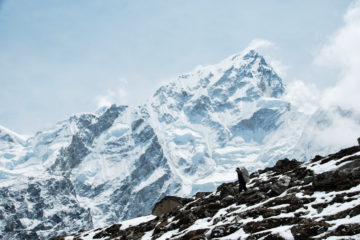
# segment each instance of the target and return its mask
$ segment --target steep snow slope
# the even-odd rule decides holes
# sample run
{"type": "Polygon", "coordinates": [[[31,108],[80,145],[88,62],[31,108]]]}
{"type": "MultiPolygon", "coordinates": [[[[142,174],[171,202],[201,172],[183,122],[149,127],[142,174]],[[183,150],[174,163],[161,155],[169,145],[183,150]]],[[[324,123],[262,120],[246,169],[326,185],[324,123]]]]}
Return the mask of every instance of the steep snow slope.
{"type": "MultiPolygon", "coordinates": [[[[0,137],[0,175],[2,191],[12,193],[25,191],[27,185],[34,184],[40,186],[43,198],[36,197],[37,192],[27,191],[31,198],[44,208],[46,218],[36,214],[26,214],[26,222],[18,229],[27,229],[29,236],[45,238],[59,231],[61,226],[68,231],[76,231],[92,224],[96,227],[110,224],[122,220],[150,213],[153,206],[166,195],[190,196],[197,191],[213,191],[219,183],[234,180],[234,167],[244,165],[251,171],[271,165],[279,158],[299,156],[299,159],[308,159],[318,152],[335,151],[342,146],[312,137],[321,135],[321,130],[317,130],[322,118],[326,116],[337,125],[344,119],[350,119],[354,126],[359,126],[358,116],[354,113],[343,112],[334,120],[328,110],[323,110],[324,114],[316,113],[312,116],[297,110],[288,102],[281,97],[286,90],[280,78],[269,64],[255,51],[251,50],[230,57],[215,65],[197,68],[194,72],[182,75],[165,86],[161,87],[147,103],[140,106],[113,106],[94,113],[77,114],[30,138],[22,140],[11,131],[1,128],[0,137]],[[49,182],[60,182],[64,189],[73,189],[63,198],[62,194],[48,195],[53,193],[47,179],[54,179],[49,182]],[[82,213],[78,219],[71,215],[67,216],[62,210],[64,201],[72,204],[71,210],[82,213]],[[52,217],[56,218],[61,224],[53,221],[46,225],[35,224],[52,217]],[[51,207],[55,211],[47,211],[47,205],[42,205],[45,199],[52,199],[51,207]],[[13,187],[12,179],[17,179],[23,188],[17,189],[13,187]]],[[[24,200],[3,193],[4,198],[0,210],[4,217],[0,219],[0,235],[5,235],[10,239],[16,237],[7,225],[15,224],[17,220],[23,218],[24,212],[36,212],[32,207],[8,208],[5,202],[13,202],[15,206],[20,206],[24,200]]],[[[328,124],[324,129],[331,130],[335,124],[328,124]]]]}
{"type": "MultiPolygon", "coordinates": [[[[205,190],[214,189],[217,184],[225,179],[232,179],[234,165],[245,164],[251,169],[267,165],[278,156],[278,152],[262,162],[256,160],[269,135],[283,125],[279,118],[290,110],[289,103],[277,98],[284,90],[281,80],[272,69],[258,53],[252,51],[233,56],[216,65],[202,68],[181,77],[158,90],[148,104],[142,106],[125,108],[112,119],[108,127],[95,136],[90,126],[83,137],[73,137],[72,142],[66,151],[62,151],[50,169],[69,173],[76,187],[80,204],[91,207],[94,224],[101,225],[115,221],[141,215],[146,212],[160,199],[167,194],[190,195],[200,189],[205,190]],[[71,154],[77,151],[75,159],[71,154]]],[[[108,119],[106,113],[99,118],[108,119]]],[[[290,145],[292,141],[283,141],[290,145]]],[[[113,106],[109,111],[118,107],[113,106]]]]}
{"type": "Polygon", "coordinates": [[[215,192],[200,192],[191,198],[166,197],[156,205],[153,211],[154,215],[150,215],[125,221],[103,228],[56,238],[57,240],[124,239],[174,239],[178,240],[195,239],[287,239],[360,239],[360,146],[354,146],[325,157],[318,156],[311,161],[304,163],[287,159],[279,160],[273,167],[260,170],[251,174],[248,190],[238,194],[237,182],[225,183],[219,186],[215,192]]]}
{"type": "Polygon", "coordinates": [[[21,162],[26,161],[22,158],[26,153],[27,151],[25,147],[25,138],[2,126],[0,126],[0,160],[1,158],[0,165],[0,179],[5,179],[10,177],[11,173],[6,170],[13,169],[15,165],[21,162]]]}
{"type": "Polygon", "coordinates": [[[239,165],[245,165],[251,170],[266,166],[280,157],[284,157],[296,143],[302,131],[302,125],[309,117],[302,113],[291,111],[291,104],[279,98],[284,92],[284,87],[280,78],[259,54],[254,51],[249,51],[228,58],[218,64],[199,68],[191,73],[183,75],[174,81],[158,90],[150,102],[151,123],[155,128],[166,156],[171,160],[171,170],[181,177],[183,185],[182,195],[190,195],[199,190],[208,190],[215,187],[219,181],[232,179],[234,166],[239,165]],[[284,141],[279,140],[278,135],[287,135],[284,141]],[[261,155],[266,153],[266,158],[261,155]]]}

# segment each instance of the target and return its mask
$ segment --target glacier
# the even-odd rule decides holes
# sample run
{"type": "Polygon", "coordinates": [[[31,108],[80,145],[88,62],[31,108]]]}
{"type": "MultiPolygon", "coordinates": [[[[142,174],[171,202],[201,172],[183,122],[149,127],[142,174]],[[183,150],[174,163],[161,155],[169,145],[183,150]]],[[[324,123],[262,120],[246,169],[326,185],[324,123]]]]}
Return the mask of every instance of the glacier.
{"type": "Polygon", "coordinates": [[[154,204],[167,195],[190,196],[199,191],[212,191],[221,183],[234,180],[236,176],[234,169],[239,166],[245,166],[251,172],[274,164],[278,159],[295,158],[305,161],[313,157],[315,153],[325,154],[339,150],[349,144],[324,140],[323,133],[344,122],[353,125],[355,129],[360,129],[360,114],[337,107],[328,109],[318,108],[316,112],[301,111],[284,98],[286,88],[281,78],[260,54],[253,49],[231,56],[214,65],[197,67],[194,71],[180,76],[157,90],[147,102],[139,106],[112,106],[93,113],[80,113],[58,123],[51,128],[38,132],[33,136],[26,138],[0,126],[0,193],[2,197],[0,203],[0,238],[13,239],[21,238],[34,239],[45,239],[54,236],[91,228],[105,226],[119,221],[149,214],[154,204]]]}

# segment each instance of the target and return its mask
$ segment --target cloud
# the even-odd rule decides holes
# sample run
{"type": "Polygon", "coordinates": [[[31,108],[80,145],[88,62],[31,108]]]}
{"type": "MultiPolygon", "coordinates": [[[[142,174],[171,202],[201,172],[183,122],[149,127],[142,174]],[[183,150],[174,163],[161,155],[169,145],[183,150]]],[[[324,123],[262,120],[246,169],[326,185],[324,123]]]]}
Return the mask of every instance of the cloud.
{"type": "MultiPolygon", "coordinates": [[[[319,99],[319,108],[312,117],[309,122],[314,125],[308,132],[309,137],[305,138],[305,142],[310,143],[310,148],[316,149],[312,152],[319,152],[324,151],[325,154],[336,151],[356,143],[356,138],[360,136],[360,93],[359,95],[360,86],[360,0],[356,0],[350,5],[345,15],[343,24],[325,43],[321,48],[314,59],[314,63],[324,71],[335,70],[339,74],[330,75],[329,81],[335,82],[334,86],[325,89],[322,94],[318,93],[319,99]]],[[[303,95],[306,99],[304,103],[304,108],[308,101],[312,94],[308,95],[304,94],[309,90],[297,83],[288,95],[293,95],[291,100],[298,99],[303,95]],[[303,92],[299,97],[295,96],[297,91],[303,92]]],[[[313,89],[314,85],[309,88],[313,89]]]]}
{"type": "Polygon", "coordinates": [[[360,13],[360,2],[359,0],[352,3],[345,14],[343,26],[335,32],[335,34],[331,36],[321,49],[314,61],[317,65],[338,70],[339,74],[336,85],[326,90],[322,102],[323,106],[328,107],[332,105],[336,105],[353,109],[360,109],[360,96],[359,92],[360,88],[360,13]]]}
{"type": "Polygon", "coordinates": [[[314,129],[318,142],[327,146],[329,146],[333,149],[338,149],[351,146],[355,144],[358,137],[359,137],[360,131],[359,115],[352,113],[347,112],[340,109],[333,108],[329,110],[331,111],[327,111],[328,117],[331,121],[330,127],[328,127],[325,131],[321,131],[314,129]]]}
{"type": "Polygon", "coordinates": [[[249,44],[247,48],[250,49],[259,50],[270,47],[274,47],[276,45],[269,40],[256,38],[252,40],[249,44]]]}
{"type": "Polygon", "coordinates": [[[287,86],[286,91],[286,92],[283,98],[287,101],[291,103],[292,107],[299,111],[304,113],[307,114],[311,114],[315,112],[317,110],[319,101],[320,99],[320,95],[318,90],[315,84],[306,84],[302,81],[298,80],[292,82],[287,86]]]}
{"type": "Polygon", "coordinates": [[[272,67],[279,76],[284,79],[285,77],[286,79],[288,69],[290,69],[290,66],[288,65],[286,65],[282,62],[281,61],[274,58],[267,58],[267,60],[272,67]]]}
{"type": "MultiPolygon", "coordinates": [[[[104,107],[108,107],[114,104],[124,105],[128,104],[128,93],[126,89],[122,86],[114,89],[108,89],[105,94],[100,95],[95,98],[96,102],[98,108],[104,107]]],[[[126,79],[121,78],[117,81],[123,85],[124,85],[128,83],[126,79]]]]}
{"type": "Polygon", "coordinates": [[[283,64],[280,60],[275,58],[274,50],[276,50],[276,45],[272,42],[268,40],[264,39],[256,38],[250,42],[248,46],[244,51],[247,52],[250,50],[255,50],[265,57],[266,60],[273,68],[280,77],[285,78],[287,70],[290,68],[288,65],[283,64]]]}

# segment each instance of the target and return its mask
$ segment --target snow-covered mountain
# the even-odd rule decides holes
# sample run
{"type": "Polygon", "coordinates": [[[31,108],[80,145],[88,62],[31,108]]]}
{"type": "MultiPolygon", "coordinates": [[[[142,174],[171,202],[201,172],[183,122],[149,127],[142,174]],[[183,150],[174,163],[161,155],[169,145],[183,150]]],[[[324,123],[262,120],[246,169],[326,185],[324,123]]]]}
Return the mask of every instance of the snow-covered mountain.
{"type": "Polygon", "coordinates": [[[153,239],[161,240],[172,239],[180,240],[211,239],[236,239],[240,240],[265,239],[287,240],[318,239],[360,239],[360,146],[354,146],[324,157],[318,156],[305,163],[294,160],[284,159],[280,160],[272,167],[259,170],[251,174],[247,190],[239,194],[237,181],[222,184],[213,192],[199,192],[190,198],[183,198],[172,196],[167,196],[155,205],[151,215],[144,216],[124,221],[102,228],[57,237],[51,240],[130,239],[148,240],[153,239]]]}
{"type": "MultiPolygon", "coordinates": [[[[317,128],[328,129],[332,128],[331,116],[324,110],[311,115],[299,111],[282,97],[286,90],[280,77],[261,55],[253,49],[230,57],[217,64],[198,68],[192,72],[181,76],[160,88],[148,102],[140,106],[113,106],[94,113],[79,114],[57,124],[53,127],[25,140],[5,128],[0,128],[0,191],[3,197],[0,206],[0,235],[15,239],[18,234],[27,234],[28,238],[44,238],[64,232],[77,231],[91,226],[98,227],[149,213],[156,202],[168,195],[191,196],[194,192],[214,190],[218,183],[235,179],[234,167],[242,165],[253,171],[273,164],[276,160],[287,157],[305,160],[317,153],[324,154],[329,150],[335,151],[344,146],[323,141],[313,138],[317,128]],[[37,186],[35,191],[29,190],[29,186],[37,186]],[[17,198],[18,194],[29,196],[25,198],[17,198]],[[36,215],[35,204],[41,213],[36,215]],[[323,124],[329,117],[328,124],[323,124]],[[55,193],[54,188],[60,190],[55,193]]],[[[350,119],[356,126],[360,126],[357,115],[341,113],[337,119],[350,119]]]]}

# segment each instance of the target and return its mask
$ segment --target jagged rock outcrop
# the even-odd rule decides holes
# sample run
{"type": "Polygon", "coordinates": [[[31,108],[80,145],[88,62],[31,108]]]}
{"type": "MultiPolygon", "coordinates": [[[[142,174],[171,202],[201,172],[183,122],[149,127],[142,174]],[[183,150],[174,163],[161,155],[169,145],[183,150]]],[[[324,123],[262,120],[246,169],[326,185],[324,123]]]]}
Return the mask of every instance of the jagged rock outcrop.
{"type": "MultiPolygon", "coordinates": [[[[155,206],[154,211],[163,203],[174,201],[179,204],[170,211],[166,211],[156,216],[148,216],[119,223],[110,227],[93,230],[68,236],[66,239],[113,239],[232,239],[325,239],[331,236],[336,236],[340,239],[360,239],[360,177],[359,173],[360,159],[360,146],[355,146],[324,157],[318,156],[308,162],[304,163],[288,159],[280,160],[272,167],[254,172],[250,175],[249,190],[237,194],[237,182],[221,184],[214,193],[197,193],[193,198],[184,200],[180,198],[166,197],[155,206]]],[[[57,240],[64,239],[64,237],[56,237],[57,240]]]]}

